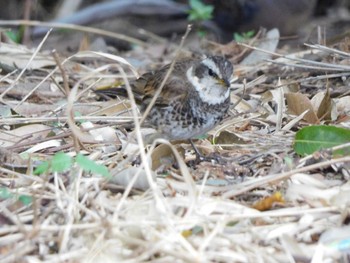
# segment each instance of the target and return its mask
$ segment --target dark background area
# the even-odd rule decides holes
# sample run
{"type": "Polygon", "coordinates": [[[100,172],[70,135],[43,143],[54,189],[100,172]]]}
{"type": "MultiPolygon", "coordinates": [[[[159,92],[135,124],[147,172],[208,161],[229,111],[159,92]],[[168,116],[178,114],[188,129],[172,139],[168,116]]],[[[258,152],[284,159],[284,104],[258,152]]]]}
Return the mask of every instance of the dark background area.
{"type": "MultiPolygon", "coordinates": [[[[189,2],[185,0],[172,1],[168,0],[148,0],[138,1],[132,0],[98,1],[90,0],[80,1],[80,5],[73,7],[75,1],[26,0],[0,0],[0,20],[12,20],[25,19],[30,20],[64,22],[94,27],[131,36],[146,41],[148,36],[139,34],[138,29],[142,28],[159,36],[170,38],[178,37],[183,34],[189,21],[188,16],[189,2]],[[111,2],[128,4],[125,9],[117,5],[106,12],[102,5],[111,2]],[[154,5],[151,3],[170,3],[171,8],[154,5]],[[63,5],[73,5],[64,12],[63,5]],[[87,8],[90,13],[83,15],[87,8]]],[[[282,37],[296,39],[300,43],[307,41],[316,42],[321,28],[327,41],[341,37],[349,36],[350,20],[350,1],[343,0],[219,0],[203,0],[203,2],[214,6],[213,19],[201,23],[200,27],[204,27],[209,32],[213,34],[208,36],[216,41],[226,43],[231,41],[235,32],[246,32],[252,30],[256,32],[261,28],[271,29],[278,26],[282,37]]],[[[41,31],[36,28],[24,38],[24,43],[28,45],[29,35],[31,40],[40,39],[47,29],[41,31]]],[[[111,43],[124,49],[123,43],[111,43]]]]}

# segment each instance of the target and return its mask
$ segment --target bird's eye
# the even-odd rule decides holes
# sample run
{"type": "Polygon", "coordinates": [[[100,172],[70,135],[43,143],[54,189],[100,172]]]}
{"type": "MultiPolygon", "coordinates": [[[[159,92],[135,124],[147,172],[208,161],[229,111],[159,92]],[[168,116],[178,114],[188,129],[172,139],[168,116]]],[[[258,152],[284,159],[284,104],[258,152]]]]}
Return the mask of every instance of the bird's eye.
{"type": "Polygon", "coordinates": [[[209,76],[215,76],[216,75],[211,68],[210,70],[209,68],[208,72],[209,76]]]}

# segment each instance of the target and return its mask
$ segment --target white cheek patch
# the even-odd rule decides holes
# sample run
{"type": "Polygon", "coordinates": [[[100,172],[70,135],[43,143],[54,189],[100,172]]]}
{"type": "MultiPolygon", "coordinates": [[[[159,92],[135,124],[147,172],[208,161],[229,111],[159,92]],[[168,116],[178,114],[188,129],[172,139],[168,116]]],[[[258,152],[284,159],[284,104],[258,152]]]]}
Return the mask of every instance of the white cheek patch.
{"type": "Polygon", "coordinates": [[[194,87],[196,91],[197,91],[199,95],[201,100],[209,104],[210,105],[220,104],[222,103],[229,97],[230,93],[230,89],[227,89],[227,90],[223,95],[222,92],[223,87],[218,85],[214,82],[210,81],[210,79],[204,79],[207,81],[204,81],[200,82],[198,77],[194,76],[193,77],[191,73],[192,71],[192,66],[187,72],[186,74],[187,78],[194,87]]]}

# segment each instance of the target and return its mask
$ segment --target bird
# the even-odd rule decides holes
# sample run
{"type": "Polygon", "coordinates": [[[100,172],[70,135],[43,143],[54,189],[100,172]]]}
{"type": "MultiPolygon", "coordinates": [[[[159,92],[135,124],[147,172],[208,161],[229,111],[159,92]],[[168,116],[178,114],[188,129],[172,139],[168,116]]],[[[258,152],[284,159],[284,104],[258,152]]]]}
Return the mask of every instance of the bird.
{"type": "MultiPolygon", "coordinates": [[[[208,56],[204,58],[189,58],[176,61],[171,69],[171,64],[166,65],[159,69],[152,72],[147,72],[137,79],[130,81],[130,86],[141,113],[144,113],[149,104],[159,88],[169,70],[171,71],[162,88],[160,93],[146,118],[147,125],[157,130],[157,137],[168,139],[169,141],[178,140],[190,140],[191,144],[194,147],[197,157],[199,153],[191,140],[205,134],[219,124],[227,113],[230,105],[230,82],[233,72],[233,65],[229,60],[221,56],[208,56]]],[[[113,98],[118,96],[127,97],[127,91],[125,85],[123,86],[94,90],[99,95],[106,95],[113,98]]]]}

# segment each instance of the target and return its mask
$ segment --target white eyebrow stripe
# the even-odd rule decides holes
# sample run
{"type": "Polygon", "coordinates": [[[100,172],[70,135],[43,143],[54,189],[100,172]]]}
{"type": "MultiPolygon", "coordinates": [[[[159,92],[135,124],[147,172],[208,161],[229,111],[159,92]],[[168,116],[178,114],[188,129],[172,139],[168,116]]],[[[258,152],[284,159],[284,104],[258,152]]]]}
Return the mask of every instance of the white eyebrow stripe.
{"type": "Polygon", "coordinates": [[[212,70],[220,77],[222,77],[221,75],[221,71],[220,73],[219,69],[212,59],[208,58],[207,58],[203,60],[202,63],[212,70]]]}

